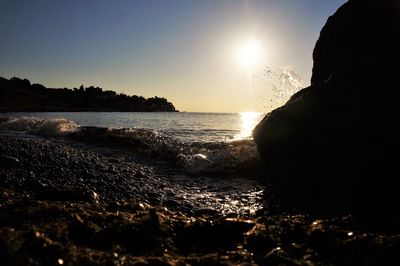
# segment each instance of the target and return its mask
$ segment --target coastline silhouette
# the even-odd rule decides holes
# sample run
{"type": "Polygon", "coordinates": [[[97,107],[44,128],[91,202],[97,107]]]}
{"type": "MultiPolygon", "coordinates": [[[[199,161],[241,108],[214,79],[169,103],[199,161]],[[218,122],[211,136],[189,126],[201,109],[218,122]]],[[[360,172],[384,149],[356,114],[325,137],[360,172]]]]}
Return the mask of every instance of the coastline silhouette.
{"type": "Polygon", "coordinates": [[[130,112],[176,112],[174,105],[164,98],[157,97],[147,98],[135,95],[131,96],[122,93],[118,94],[114,91],[108,90],[104,90],[98,87],[85,87],[82,85],[78,88],[69,89],[67,88],[60,89],[48,88],[40,84],[31,84],[29,80],[14,77],[10,79],[0,78],[0,112],[63,112],[102,111],[113,112],[117,111],[130,112]]]}

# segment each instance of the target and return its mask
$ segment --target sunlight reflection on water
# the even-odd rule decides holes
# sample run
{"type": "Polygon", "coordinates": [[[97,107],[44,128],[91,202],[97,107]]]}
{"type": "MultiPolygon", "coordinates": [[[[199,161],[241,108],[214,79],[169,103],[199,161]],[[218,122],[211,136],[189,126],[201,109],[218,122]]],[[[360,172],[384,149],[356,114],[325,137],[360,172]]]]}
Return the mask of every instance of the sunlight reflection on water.
{"type": "Polygon", "coordinates": [[[14,113],[0,114],[0,118],[20,118],[19,120],[15,120],[12,125],[7,125],[7,127],[13,126],[12,130],[30,131],[33,125],[41,130],[48,131],[48,123],[53,128],[63,131],[71,131],[75,129],[79,126],[89,126],[113,128],[141,129],[147,130],[185,142],[216,142],[249,139],[251,139],[252,130],[265,114],[256,112],[228,113],[187,113],[183,112],[179,113],[145,113],[123,112],[61,112],[63,113],[52,112],[28,113],[14,113]],[[67,125],[72,125],[72,128],[66,128],[67,125]],[[42,121],[39,125],[36,121],[42,121]]]}
{"type": "Polygon", "coordinates": [[[237,177],[238,178],[226,177],[228,178],[218,177],[220,178],[203,176],[195,179],[190,179],[186,176],[175,176],[175,187],[171,189],[170,194],[176,195],[180,199],[179,201],[188,203],[191,206],[190,209],[195,210],[212,210],[222,215],[228,215],[233,214],[241,216],[246,216],[255,214],[257,211],[263,208],[264,204],[263,200],[264,186],[254,180],[237,177]]]}
{"type": "Polygon", "coordinates": [[[258,112],[241,112],[240,114],[239,112],[241,124],[240,127],[241,128],[240,133],[235,136],[233,140],[247,139],[252,137],[252,131],[253,129],[261,119],[263,114],[258,112]]]}

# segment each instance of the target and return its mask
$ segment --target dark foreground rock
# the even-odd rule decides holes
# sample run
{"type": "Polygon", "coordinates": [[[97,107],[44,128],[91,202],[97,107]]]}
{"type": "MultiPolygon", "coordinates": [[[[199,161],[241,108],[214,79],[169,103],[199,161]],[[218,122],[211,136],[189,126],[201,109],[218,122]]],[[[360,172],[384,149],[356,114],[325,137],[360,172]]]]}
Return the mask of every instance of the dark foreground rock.
{"type": "MultiPolygon", "coordinates": [[[[398,70],[398,55],[400,14],[400,2],[397,0],[350,0],[337,10],[335,14],[329,18],[322,30],[313,52],[313,56],[314,62],[311,83],[316,84],[323,82],[329,79],[332,74],[343,71],[352,71],[354,76],[356,70],[355,67],[359,65],[369,65],[376,69],[383,68],[387,70],[393,67],[398,70]]],[[[375,77],[369,76],[360,76],[357,78],[363,78],[370,79],[375,77]]]]}
{"type": "Polygon", "coordinates": [[[314,61],[312,85],[293,95],[286,104],[267,115],[254,130],[254,139],[267,167],[269,181],[276,186],[286,207],[321,213],[351,213],[369,217],[373,216],[392,224],[399,216],[397,201],[399,172],[397,167],[398,153],[400,146],[398,126],[400,111],[398,104],[400,89],[397,78],[400,58],[400,6],[397,0],[372,0],[364,1],[350,0],[331,17],[323,29],[314,50],[314,61]]]}
{"type": "Polygon", "coordinates": [[[79,201],[64,200],[60,201],[18,199],[13,191],[1,189],[0,236],[0,258],[2,265],[170,265],[363,265],[399,265],[400,234],[368,232],[355,225],[353,217],[334,218],[317,220],[311,217],[302,215],[279,215],[249,219],[220,217],[216,218],[194,217],[181,212],[173,212],[161,207],[154,206],[132,199],[113,204],[96,204],[79,201]]]}

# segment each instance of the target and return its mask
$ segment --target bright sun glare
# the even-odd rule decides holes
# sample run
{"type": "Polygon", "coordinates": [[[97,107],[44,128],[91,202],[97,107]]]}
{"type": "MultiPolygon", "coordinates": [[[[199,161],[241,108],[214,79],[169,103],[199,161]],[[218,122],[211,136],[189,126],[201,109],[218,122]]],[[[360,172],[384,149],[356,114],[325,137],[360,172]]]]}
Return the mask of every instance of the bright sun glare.
{"type": "Polygon", "coordinates": [[[262,116],[262,113],[254,112],[241,112],[240,114],[239,112],[241,123],[241,129],[240,133],[235,136],[235,140],[245,139],[249,137],[251,137],[253,129],[260,120],[262,116]]]}
{"type": "Polygon", "coordinates": [[[260,41],[256,39],[252,39],[244,43],[240,46],[238,47],[237,51],[237,55],[238,63],[242,66],[248,69],[253,67],[260,63],[261,59],[262,52],[261,45],[260,41]]]}

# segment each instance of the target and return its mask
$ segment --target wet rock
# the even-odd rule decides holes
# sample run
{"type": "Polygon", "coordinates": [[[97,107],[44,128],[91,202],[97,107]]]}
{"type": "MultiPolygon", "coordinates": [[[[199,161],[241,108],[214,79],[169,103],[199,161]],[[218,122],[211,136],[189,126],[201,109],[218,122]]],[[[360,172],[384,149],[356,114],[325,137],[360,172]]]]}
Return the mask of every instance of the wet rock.
{"type": "Polygon", "coordinates": [[[199,208],[201,209],[196,209],[194,212],[194,216],[206,216],[211,217],[220,215],[220,214],[217,210],[209,208],[199,208]]]}
{"type": "Polygon", "coordinates": [[[250,251],[259,254],[265,254],[277,246],[277,242],[269,235],[265,227],[265,226],[260,225],[256,225],[252,230],[246,233],[246,243],[245,247],[250,251]]]}
{"type": "MultiPolygon", "coordinates": [[[[11,242],[10,244],[9,238],[12,237],[12,232],[8,232],[4,231],[7,229],[3,228],[1,232],[0,239],[0,260],[1,264],[6,265],[22,265],[21,261],[18,258],[16,250],[13,249],[13,246],[11,242]]],[[[9,231],[11,230],[6,230],[9,231]]]]}
{"type": "Polygon", "coordinates": [[[11,156],[4,155],[0,155],[0,165],[4,167],[7,167],[19,165],[20,163],[19,159],[11,156]]]}
{"type": "Polygon", "coordinates": [[[286,256],[285,255],[283,251],[280,247],[276,247],[266,254],[262,262],[265,265],[283,265],[294,266],[305,265],[300,262],[294,259],[290,258],[286,256]]]}
{"type": "Polygon", "coordinates": [[[68,190],[69,189],[48,189],[37,193],[35,197],[37,200],[58,201],[79,201],[94,202],[98,202],[99,198],[99,196],[96,192],[87,190],[83,190],[76,188],[68,190]]]}
{"type": "Polygon", "coordinates": [[[335,239],[336,239],[329,230],[325,230],[321,228],[312,228],[311,230],[307,231],[307,240],[311,245],[316,247],[320,250],[327,252],[333,252],[333,254],[336,247],[335,239]]]}
{"type": "Polygon", "coordinates": [[[397,63],[400,59],[400,19],[400,8],[397,0],[371,0],[365,1],[351,0],[345,4],[328,20],[314,49],[314,63],[312,85],[293,95],[285,105],[269,113],[254,129],[253,136],[263,160],[266,171],[265,177],[277,188],[278,201],[287,209],[325,214],[344,214],[352,212],[358,215],[370,214],[388,221],[399,215],[394,211],[397,207],[397,163],[394,155],[400,148],[399,132],[396,125],[400,112],[397,101],[400,95],[397,77],[397,63]]]}
{"type": "Polygon", "coordinates": [[[161,255],[164,250],[163,237],[164,235],[163,228],[159,223],[159,216],[154,212],[150,210],[141,217],[135,217],[134,221],[129,221],[129,216],[121,217],[124,219],[116,219],[100,230],[94,235],[91,245],[96,248],[105,249],[111,248],[115,245],[119,245],[128,249],[133,254],[161,255]],[[119,223],[124,220],[124,223],[119,223]]]}
{"type": "Polygon", "coordinates": [[[189,223],[177,233],[177,245],[182,252],[187,253],[193,253],[201,251],[211,252],[220,249],[218,248],[229,249],[233,249],[244,238],[244,233],[251,229],[254,225],[254,224],[243,221],[232,219],[227,219],[220,221],[206,221],[198,220],[193,223],[189,223]]]}
{"type": "Polygon", "coordinates": [[[162,200],[161,205],[171,210],[178,210],[182,208],[182,204],[177,201],[173,199],[164,199],[166,200],[162,200]]]}
{"type": "Polygon", "coordinates": [[[9,117],[8,117],[1,117],[0,120],[0,125],[1,123],[5,123],[11,120],[10,119],[9,117]]]}
{"type": "Polygon", "coordinates": [[[31,264],[33,263],[28,263],[30,256],[37,256],[38,260],[37,261],[39,265],[42,264],[42,265],[47,263],[52,262],[52,264],[57,264],[58,259],[62,257],[63,250],[63,246],[57,241],[51,239],[44,233],[39,231],[32,228],[32,230],[27,231],[25,234],[24,240],[18,251],[27,255],[22,259],[27,260],[21,265],[31,264]]]}

